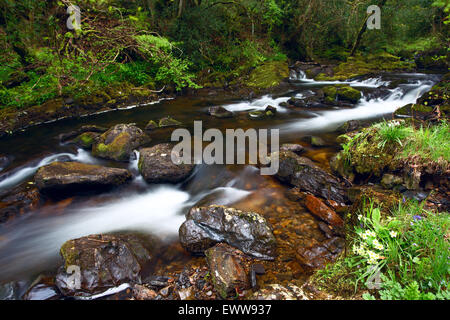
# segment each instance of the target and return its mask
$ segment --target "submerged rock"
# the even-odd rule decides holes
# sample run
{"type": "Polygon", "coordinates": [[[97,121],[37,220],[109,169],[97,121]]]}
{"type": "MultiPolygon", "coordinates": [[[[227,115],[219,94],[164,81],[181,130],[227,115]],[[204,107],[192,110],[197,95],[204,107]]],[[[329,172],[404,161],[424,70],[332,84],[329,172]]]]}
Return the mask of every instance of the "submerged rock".
{"type": "Polygon", "coordinates": [[[177,183],[186,179],[191,173],[195,166],[192,164],[175,164],[172,160],[171,156],[173,145],[168,143],[156,145],[150,148],[145,148],[140,150],[140,155],[138,165],[139,171],[147,183],[177,183]]]}
{"type": "Polygon", "coordinates": [[[340,252],[344,249],[345,245],[345,239],[338,237],[335,237],[328,239],[323,242],[318,244],[314,244],[308,248],[306,247],[298,247],[296,255],[297,259],[301,264],[313,269],[319,268],[323,268],[326,264],[335,260],[338,256],[340,252]]]}
{"type": "Polygon", "coordinates": [[[343,187],[335,177],[317,166],[310,160],[300,156],[290,151],[279,151],[279,170],[276,176],[281,180],[299,188],[300,190],[312,193],[313,195],[322,197],[326,199],[330,199],[341,203],[346,202],[347,198],[343,187]]]}
{"type": "Polygon", "coordinates": [[[233,113],[225,109],[224,107],[220,106],[213,106],[208,109],[208,114],[214,117],[221,118],[231,118],[235,115],[233,113]]]}
{"type": "Polygon", "coordinates": [[[101,135],[94,144],[92,148],[92,154],[97,157],[119,161],[128,161],[130,156],[135,149],[151,141],[150,138],[139,128],[132,124],[118,124],[101,135]]]}
{"type": "Polygon", "coordinates": [[[159,126],[160,128],[167,127],[181,126],[182,124],[181,122],[174,119],[169,116],[166,117],[159,120],[159,126]]]}
{"type": "Polygon", "coordinates": [[[131,174],[127,169],[112,168],[76,162],[53,162],[51,164],[41,167],[36,174],[34,178],[36,185],[41,192],[48,194],[55,195],[81,192],[92,191],[99,191],[120,185],[131,179],[131,174]]]}
{"type": "Polygon", "coordinates": [[[37,188],[33,186],[27,185],[26,187],[20,186],[11,190],[12,191],[0,197],[0,224],[8,221],[8,220],[28,212],[35,210],[39,208],[41,204],[41,200],[39,192],[37,188]]]}
{"type": "Polygon", "coordinates": [[[305,201],[305,205],[312,214],[323,220],[333,227],[343,227],[344,222],[340,216],[333,210],[327,206],[324,202],[317,198],[311,195],[307,195],[305,201]]]}
{"type": "Polygon", "coordinates": [[[150,120],[147,124],[145,128],[145,130],[149,130],[148,131],[157,129],[158,128],[158,124],[153,120],[150,120]]]}
{"type": "Polygon", "coordinates": [[[243,251],[245,253],[257,258],[269,260],[274,259],[276,252],[276,241],[271,228],[267,221],[258,213],[250,212],[245,212],[236,209],[223,206],[212,205],[207,207],[193,207],[188,213],[185,221],[181,226],[179,230],[179,236],[182,246],[188,251],[195,254],[200,254],[217,243],[224,242],[243,251]]]}
{"type": "Polygon", "coordinates": [[[237,291],[242,292],[243,290],[250,289],[250,285],[248,277],[247,259],[241,251],[221,242],[220,244],[206,250],[205,253],[208,265],[209,265],[211,277],[216,291],[225,299],[228,297],[235,297],[237,291]]]}
{"type": "Polygon", "coordinates": [[[66,295],[75,295],[79,296],[95,294],[104,291],[109,288],[118,286],[123,283],[140,283],[140,272],[144,264],[151,259],[151,255],[147,245],[144,246],[143,241],[138,237],[131,235],[93,235],[68,241],[62,245],[60,253],[64,260],[64,265],[58,271],[56,278],[56,284],[61,291],[66,295]]]}

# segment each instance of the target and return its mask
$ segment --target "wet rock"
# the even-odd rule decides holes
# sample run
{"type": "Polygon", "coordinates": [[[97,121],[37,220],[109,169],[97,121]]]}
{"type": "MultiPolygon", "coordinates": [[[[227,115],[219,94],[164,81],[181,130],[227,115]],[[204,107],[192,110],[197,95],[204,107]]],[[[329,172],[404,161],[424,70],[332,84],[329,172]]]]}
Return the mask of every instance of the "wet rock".
{"type": "Polygon", "coordinates": [[[325,95],[325,100],[329,102],[332,102],[338,100],[351,102],[349,103],[357,103],[361,97],[361,92],[358,90],[349,86],[350,85],[337,85],[333,86],[329,86],[325,87],[322,89],[325,95]]]}
{"type": "Polygon", "coordinates": [[[143,285],[137,284],[136,283],[133,287],[132,292],[134,299],[139,300],[154,300],[158,296],[157,292],[143,285]]]}
{"type": "Polygon", "coordinates": [[[118,286],[123,283],[140,284],[140,273],[142,266],[152,258],[149,249],[150,243],[145,243],[138,237],[131,235],[92,235],[68,241],[62,245],[60,253],[64,260],[64,265],[58,271],[56,278],[56,283],[59,289],[66,295],[75,295],[84,296],[102,292],[109,288],[118,286]]]}
{"type": "Polygon", "coordinates": [[[49,277],[39,276],[30,287],[24,295],[22,300],[55,300],[63,298],[59,291],[54,282],[54,277],[49,277]]]}
{"type": "Polygon", "coordinates": [[[311,145],[317,147],[322,147],[327,146],[327,144],[324,139],[321,138],[316,136],[311,136],[311,145]]]}
{"type": "Polygon", "coordinates": [[[178,291],[178,295],[180,300],[191,300],[193,296],[194,292],[193,291],[193,287],[189,287],[189,288],[182,289],[178,291]]]}
{"type": "Polygon", "coordinates": [[[305,205],[312,214],[328,223],[330,225],[334,227],[343,227],[344,222],[340,216],[330,208],[321,200],[311,195],[307,195],[305,201],[305,205]]]}
{"type": "Polygon", "coordinates": [[[59,139],[61,142],[65,142],[69,140],[73,139],[82,134],[87,132],[98,133],[103,133],[108,129],[99,126],[93,125],[85,125],[78,129],[70,132],[61,134],[59,135],[59,139]]]}
{"type": "Polygon", "coordinates": [[[88,150],[92,149],[93,144],[100,135],[100,133],[90,132],[84,132],[78,136],[74,139],[72,141],[74,144],[84,149],[88,150]]]}
{"type": "Polygon", "coordinates": [[[166,117],[159,120],[159,127],[161,128],[166,127],[170,127],[181,126],[182,124],[182,123],[174,119],[169,116],[166,117]]]}
{"type": "Polygon", "coordinates": [[[0,224],[6,222],[11,219],[31,211],[33,211],[39,208],[41,204],[41,199],[40,194],[38,189],[32,185],[28,185],[26,186],[20,186],[13,189],[9,193],[5,194],[0,197],[0,224]]]}
{"type": "Polygon", "coordinates": [[[235,115],[233,113],[225,109],[224,107],[220,106],[213,106],[208,109],[208,114],[214,117],[221,118],[231,118],[235,115]]]}
{"type": "Polygon", "coordinates": [[[302,289],[294,285],[282,286],[278,284],[270,284],[264,288],[254,293],[249,300],[309,300],[305,294],[302,289]]]}
{"type": "Polygon", "coordinates": [[[289,151],[293,152],[298,155],[299,155],[305,152],[306,151],[304,147],[302,145],[298,144],[284,144],[280,146],[280,151],[289,151]]]}
{"type": "Polygon", "coordinates": [[[228,297],[235,297],[237,292],[242,292],[242,291],[250,288],[250,285],[246,268],[247,259],[242,252],[224,243],[220,243],[213,247],[206,250],[205,253],[210,270],[211,277],[216,291],[225,299],[228,297]]]}
{"type": "Polygon", "coordinates": [[[252,111],[248,113],[248,114],[251,119],[260,119],[264,118],[266,114],[264,113],[266,112],[260,111],[252,111]]]}
{"type": "Polygon", "coordinates": [[[158,124],[153,120],[150,120],[147,124],[145,128],[145,130],[149,130],[148,131],[157,129],[158,128],[158,124]]]}
{"type": "Polygon", "coordinates": [[[431,117],[434,116],[433,112],[434,108],[430,106],[427,106],[419,104],[409,104],[400,108],[395,111],[394,115],[398,117],[413,117],[416,119],[422,120],[426,120],[431,117]]]}
{"type": "Polygon", "coordinates": [[[140,156],[138,164],[139,171],[147,183],[177,183],[188,178],[195,166],[192,164],[175,164],[172,160],[172,151],[173,145],[166,143],[156,145],[150,148],[145,148],[140,150],[140,156]]]}
{"type": "Polygon", "coordinates": [[[132,124],[119,124],[109,129],[99,137],[92,147],[92,154],[97,157],[119,161],[128,161],[130,156],[134,150],[143,145],[150,142],[150,138],[139,128],[132,124]]]}
{"type": "Polygon", "coordinates": [[[230,207],[212,205],[207,207],[193,207],[187,215],[186,220],[179,229],[179,236],[182,246],[191,253],[200,254],[217,243],[224,242],[239,249],[245,253],[257,258],[270,260],[274,259],[276,248],[276,241],[271,228],[266,220],[259,214],[252,212],[244,212],[230,207]]]}
{"type": "Polygon", "coordinates": [[[361,124],[360,121],[356,120],[351,120],[347,121],[336,129],[336,132],[343,134],[354,131],[360,128],[361,124]]]}
{"type": "Polygon", "coordinates": [[[339,253],[343,250],[345,246],[345,242],[343,238],[337,237],[333,237],[319,244],[315,244],[310,247],[298,247],[296,256],[298,261],[303,265],[313,269],[322,268],[328,263],[334,261],[338,257],[339,253]]]}
{"type": "Polygon", "coordinates": [[[333,200],[341,203],[347,200],[344,188],[335,177],[317,166],[309,159],[301,157],[294,153],[289,151],[279,151],[279,170],[276,176],[282,181],[297,187],[302,191],[310,192],[314,195],[333,200]]]}
{"type": "Polygon", "coordinates": [[[327,107],[324,105],[325,101],[319,96],[308,96],[310,97],[300,98],[291,97],[287,102],[288,107],[303,108],[309,109],[314,108],[322,108],[327,107]]]}
{"type": "Polygon", "coordinates": [[[381,180],[381,184],[384,188],[389,189],[391,189],[402,184],[403,183],[403,179],[401,177],[391,174],[384,174],[381,180]]]}
{"type": "Polygon", "coordinates": [[[103,191],[120,185],[125,183],[131,179],[131,174],[127,169],[112,168],[76,162],[54,162],[40,168],[37,172],[34,178],[37,188],[42,192],[51,195],[69,194],[92,191],[103,191]]]}
{"type": "Polygon", "coordinates": [[[270,105],[266,107],[264,111],[266,116],[269,117],[275,116],[277,113],[277,109],[274,107],[270,105]]]}

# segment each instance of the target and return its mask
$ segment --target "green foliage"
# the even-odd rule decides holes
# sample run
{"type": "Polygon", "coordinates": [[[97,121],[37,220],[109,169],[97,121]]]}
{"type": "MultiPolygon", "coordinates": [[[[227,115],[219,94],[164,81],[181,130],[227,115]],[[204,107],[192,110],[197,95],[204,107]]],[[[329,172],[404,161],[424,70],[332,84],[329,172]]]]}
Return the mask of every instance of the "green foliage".
{"type": "MultiPolygon", "coordinates": [[[[352,256],[344,258],[354,263],[358,266],[353,274],[353,282],[361,289],[368,288],[374,290],[370,285],[378,284],[380,289],[376,293],[380,299],[408,299],[412,300],[427,299],[444,299],[449,297],[448,284],[450,269],[448,258],[450,246],[446,238],[450,227],[450,217],[447,212],[443,213],[435,213],[424,210],[422,205],[415,201],[400,203],[390,216],[382,216],[381,212],[370,200],[358,217],[361,224],[355,227],[355,234],[352,240],[352,256]],[[380,275],[378,281],[374,281],[376,275],[380,275]]],[[[365,294],[364,299],[375,299],[374,295],[365,294]]]]}

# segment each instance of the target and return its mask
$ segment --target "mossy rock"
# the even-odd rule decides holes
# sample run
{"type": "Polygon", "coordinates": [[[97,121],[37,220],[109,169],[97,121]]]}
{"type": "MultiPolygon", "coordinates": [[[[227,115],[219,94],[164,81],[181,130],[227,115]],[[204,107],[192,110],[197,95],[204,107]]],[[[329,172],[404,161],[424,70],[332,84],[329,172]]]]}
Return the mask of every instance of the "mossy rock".
{"type": "Polygon", "coordinates": [[[285,79],[289,77],[289,70],[288,65],[286,61],[270,61],[263,64],[255,68],[250,74],[248,79],[245,84],[249,87],[261,89],[266,89],[277,86],[285,79]]]}
{"type": "Polygon", "coordinates": [[[429,116],[432,114],[434,108],[432,107],[419,104],[410,104],[406,105],[395,111],[394,115],[400,117],[405,117],[405,116],[409,117],[413,117],[417,119],[424,120],[429,116]]]}
{"type": "Polygon", "coordinates": [[[84,149],[88,150],[92,149],[92,145],[93,145],[96,139],[96,138],[100,136],[100,134],[95,132],[84,132],[75,138],[73,141],[75,144],[84,149]]]}
{"type": "Polygon", "coordinates": [[[365,75],[382,71],[388,71],[388,72],[400,70],[411,71],[415,68],[415,65],[404,61],[401,61],[399,57],[384,52],[382,53],[372,54],[365,56],[361,55],[357,55],[353,57],[348,57],[346,62],[340,64],[334,68],[334,75],[330,77],[323,73],[322,73],[315,77],[315,80],[320,81],[341,81],[365,75]]]}
{"type": "Polygon", "coordinates": [[[131,124],[118,124],[101,135],[92,146],[92,154],[97,157],[119,161],[128,161],[130,156],[133,151],[140,146],[150,142],[150,138],[139,128],[131,124]]]}
{"type": "Polygon", "coordinates": [[[182,123],[174,119],[169,116],[164,118],[163,118],[159,120],[159,126],[160,128],[167,127],[181,126],[182,124],[182,123]]]}
{"type": "Polygon", "coordinates": [[[347,140],[347,146],[345,151],[341,151],[338,160],[344,163],[340,164],[335,164],[336,167],[345,165],[353,169],[354,172],[361,175],[371,175],[375,177],[381,177],[385,170],[389,168],[392,170],[397,168],[397,162],[395,161],[395,157],[399,151],[400,144],[396,143],[387,143],[381,148],[377,135],[378,128],[374,127],[370,127],[362,130],[361,132],[350,135],[342,135],[341,138],[347,140]]]}
{"type": "Polygon", "coordinates": [[[152,120],[150,120],[147,124],[145,128],[145,130],[153,130],[158,128],[158,123],[157,125],[156,121],[152,120]]]}
{"type": "Polygon", "coordinates": [[[325,97],[325,100],[329,102],[334,102],[336,99],[346,101],[353,103],[357,103],[361,97],[361,92],[358,90],[349,86],[350,85],[337,85],[333,86],[329,86],[325,87],[322,89],[324,93],[325,97]]]}

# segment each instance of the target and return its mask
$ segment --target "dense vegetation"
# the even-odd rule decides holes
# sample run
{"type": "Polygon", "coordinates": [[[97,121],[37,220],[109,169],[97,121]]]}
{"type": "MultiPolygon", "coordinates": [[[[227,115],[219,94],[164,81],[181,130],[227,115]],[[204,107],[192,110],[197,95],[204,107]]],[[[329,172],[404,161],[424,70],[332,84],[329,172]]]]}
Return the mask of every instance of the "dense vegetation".
{"type": "Polygon", "coordinates": [[[112,86],[124,88],[124,92],[136,88],[180,90],[185,87],[220,86],[239,81],[251,70],[266,61],[308,60],[325,61],[345,61],[365,20],[367,7],[372,4],[383,5],[382,29],[365,32],[357,49],[363,54],[386,52],[410,59],[418,52],[434,50],[432,57],[437,60],[445,54],[448,40],[448,1],[420,0],[397,1],[339,0],[244,0],[228,1],[206,0],[148,0],[126,1],[121,0],[81,1],[58,0],[40,1],[27,1],[1,0],[0,5],[0,40],[2,48],[0,56],[0,105],[21,108],[42,103],[56,97],[74,97],[90,95],[112,86]],[[67,29],[67,8],[71,5],[78,5],[81,10],[81,29],[67,29]]]}

